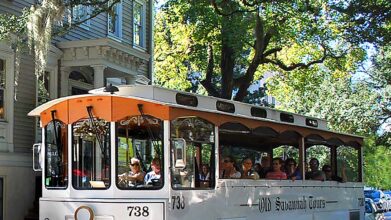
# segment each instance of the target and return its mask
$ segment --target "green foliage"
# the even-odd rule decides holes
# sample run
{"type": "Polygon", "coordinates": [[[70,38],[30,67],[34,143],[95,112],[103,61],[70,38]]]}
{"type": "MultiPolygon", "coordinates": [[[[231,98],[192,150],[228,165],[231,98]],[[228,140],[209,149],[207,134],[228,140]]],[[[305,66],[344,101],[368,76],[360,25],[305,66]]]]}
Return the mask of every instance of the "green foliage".
{"type": "Polygon", "coordinates": [[[383,189],[391,189],[391,174],[390,170],[391,164],[391,149],[389,146],[379,145],[376,144],[376,136],[371,136],[366,139],[364,147],[364,180],[367,186],[377,187],[383,189]]]}
{"type": "Polygon", "coordinates": [[[373,67],[367,72],[370,77],[369,82],[374,89],[378,96],[378,101],[380,106],[381,112],[379,119],[382,124],[381,136],[378,140],[378,143],[383,143],[389,146],[391,143],[390,121],[391,117],[391,46],[387,45],[378,49],[378,53],[373,59],[373,67]]]}
{"type": "Polygon", "coordinates": [[[273,151],[273,157],[278,157],[284,159],[282,160],[286,160],[288,158],[293,158],[297,163],[299,160],[299,152],[298,148],[296,148],[292,146],[279,146],[281,147],[274,148],[273,151]]]}
{"type": "Polygon", "coordinates": [[[388,0],[374,0],[370,1],[364,0],[352,0],[348,1],[338,0],[333,2],[332,6],[330,7],[341,13],[339,21],[346,26],[346,32],[350,42],[354,42],[359,43],[368,42],[381,45],[387,45],[390,41],[391,31],[390,33],[391,9],[391,2],[388,0]]]}
{"type": "Polygon", "coordinates": [[[321,68],[339,69],[334,72],[337,78],[345,75],[356,68],[356,63],[365,57],[365,53],[358,48],[362,42],[369,41],[375,43],[384,41],[385,37],[373,38],[376,33],[383,33],[379,28],[369,27],[365,29],[365,25],[360,25],[358,15],[362,9],[364,14],[371,18],[376,18],[365,24],[386,26],[388,13],[385,9],[389,6],[386,1],[382,2],[384,8],[376,7],[377,3],[373,2],[363,4],[363,7],[353,8],[362,0],[355,0],[347,2],[337,1],[266,1],[261,4],[256,1],[231,1],[201,0],[197,1],[177,0],[169,0],[158,13],[155,33],[156,83],[167,87],[191,91],[200,91],[201,84],[209,95],[230,98],[235,94],[234,99],[242,101],[246,96],[249,86],[261,78],[264,73],[272,71],[282,72],[286,75],[305,74],[301,77],[306,78],[308,72],[318,72],[321,68]],[[371,35],[359,34],[358,28],[362,30],[371,30],[371,35]],[[369,9],[374,9],[373,14],[367,13],[369,9]],[[361,40],[353,40],[352,35],[361,40]],[[376,17],[374,14],[383,16],[376,17]]]}
{"type": "Polygon", "coordinates": [[[330,165],[330,148],[327,147],[322,145],[316,145],[308,148],[306,151],[307,159],[306,157],[307,164],[313,158],[314,158],[318,159],[319,163],[319,169],[321,169],[323,165],[327,164],[330,165]]]}
{"type": "Polygon", "coordinates": [[[23,10],[21,15],[6,14],[0,14],[0,41],[6,40],[14,44],[20,43],[20,39],[21,40],[25,37],[27,33],[26,24],[28,15],[28,11],[27,10],[23,10]]]}
{"type": "Polygon", "coordinates": [[[314,117],[323,118],[327,120],[331,129],[336,131],[360,134],[367,134],[376,131],[379,125],[378,116],[380,112],[379,106],[377,102],[377,95],[364,83],[352,84],[349,77],[339,78],[335,78],[324,72],[317,72],[306,77],[301,76],[297,77],[293,76],[286,77],[277,75],[269,80],[269,93],[276,98],[281,104],[279,108],[307,115],[314,117]]]}
{"type": "Polygon", "coordinates": [[[339,168],[337,171],[339,176],[342,176],[342,167],[345,167],[345,170],[347,181],[358,181],[358,177],[359,169],[361,169],[361,165],[359,168],[358,161],[358,151],[355,149],[351,147],[345,146],[340,146],[337,150],[337,167],[339,168]]]}

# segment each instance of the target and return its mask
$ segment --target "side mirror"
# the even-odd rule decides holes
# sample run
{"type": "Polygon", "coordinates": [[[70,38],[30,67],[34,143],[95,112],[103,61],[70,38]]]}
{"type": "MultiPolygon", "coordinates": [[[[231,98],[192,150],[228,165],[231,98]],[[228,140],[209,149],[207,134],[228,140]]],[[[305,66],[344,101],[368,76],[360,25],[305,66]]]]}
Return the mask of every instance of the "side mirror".
{"type": "Polygon", "coordinates": [[[36,171],[42,171],[42,167],[41,165],[42,161],[42,157],[41,150],[42,145],[41,143],[37,143],[33,145],[33,170],[36,171]]]}
{"type": "Polygon", "coordinates": [[[172,139],[172,145],[174,152],[174,164],[175,168],[185,168],[186,164],[186,141],[182,138],[174,138],[176,139],[172,139]]]}

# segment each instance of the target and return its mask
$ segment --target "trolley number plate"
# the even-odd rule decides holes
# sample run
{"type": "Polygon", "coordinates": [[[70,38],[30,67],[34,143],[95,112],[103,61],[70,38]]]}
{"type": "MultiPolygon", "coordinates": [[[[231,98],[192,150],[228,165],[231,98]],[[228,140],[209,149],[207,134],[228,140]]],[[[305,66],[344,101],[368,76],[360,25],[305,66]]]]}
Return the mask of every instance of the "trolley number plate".
{"type": "Polygon", "coordinates": [[[159,219],[163,220],[163,203],[131,203],[126,206],[126,210],[130,219],[149,220],[159,220],[159,219]]]}

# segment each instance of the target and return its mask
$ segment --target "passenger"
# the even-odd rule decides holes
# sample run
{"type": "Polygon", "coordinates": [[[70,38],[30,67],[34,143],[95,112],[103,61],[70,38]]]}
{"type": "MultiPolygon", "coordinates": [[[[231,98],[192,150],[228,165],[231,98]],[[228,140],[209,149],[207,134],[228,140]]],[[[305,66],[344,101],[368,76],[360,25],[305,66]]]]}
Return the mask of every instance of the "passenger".
{"type": "Polygon", "coordinates": [[[296,180],[301,180],[302,178],[302,176],[299,169],[298,168],[296,162],[293,158],[288,158],[285,162],[285,171],[287,175],[287,179],[289,179],[293,181],[296,180]]]}
{"type": "Polygon", "coordinates": [[[210,179],[210,175],[208,166],[205,164],[202,165],[201,173],[199,175],[199,179],[202,181],[209,181],[210,179]]]}
{"type": "Polygon", "coordinates": [[[257,172],[252,169],[252,164],[253,164],[251,159],[250,158],[246,158],[242,161],[242,165],[243,173],[241,177],[243,179],[255,179],[253,180],[259,179],[259,176],[257,172]]]}
{"type": "Polygon", "coordinates": [[[319,170],[319,162],[316,158],[312,158],[309,163],[310,167],[310,171],[306,173],[306,179],[313,180],[317,180],[324,181],[326,179],[325,174],[323,171],[319,170]]]}
{"type": "Polygon", "coordinates": [[[260,178],[265,178],[267,173],[270,171],[271,171],[270,164],[270,157],[268,156],[264,156],[266,157],[262,157],[261,162],[261,166],[262,166],[259,174],[260,178]]]}
{"type": "Polygon", "coordinates": [[[336,175],[333,174],[331,166],[326,164],[322,168],[322,170],[325,174],[325,180],[327,181],[331,181],[346,182],[346,175],[345,166],[342,167],[342,177],[340,177],[336,175]]]}
{"type": "Polygon", "coordinates": [[[222,178],[231,178],[236,179],[241,177],[241,173],[235,168],[235,163],[234,159],[230,156],[226,156],[223,161],[223,167],[221,175],[222,178]]]}
{"type": "Polygon", "coordinates": [[[266,179],[280,180],[287,179],[287,176],[285,172],[281,171],[282,161],[282,159],[278,158],[273,158],[272,162],[273,170],[268,172],[266,175],[266,179]]]}
{"type": "Polygon", "coordinates": [[[151,167],[152,171],[149,172],[145,175],[144,182],[147,185],[155,185],[155,183],[161,184],[161,166],[160,159],[158,158],[154,158],[151,163],[151,167]]]}
{"type": "Polygon", "coordinates": [[[257,171],[258,175],[258,176],[262,176],[260,175],[262,168],[262,167],[260,163],[255,163],[253,168],[256,173],[257,171]]]}
{"type": "Polygon", "coordinates": [[[129,163],[130,171],[122,174],[118,176],[120,180],[120,183],[123,182],[128,184],[128,186],[133,186],[140,185],[144,183],[145,172],[141,170],[140,162],[139,159],[135,158],[131,158],[130,165],[129,163]]]}

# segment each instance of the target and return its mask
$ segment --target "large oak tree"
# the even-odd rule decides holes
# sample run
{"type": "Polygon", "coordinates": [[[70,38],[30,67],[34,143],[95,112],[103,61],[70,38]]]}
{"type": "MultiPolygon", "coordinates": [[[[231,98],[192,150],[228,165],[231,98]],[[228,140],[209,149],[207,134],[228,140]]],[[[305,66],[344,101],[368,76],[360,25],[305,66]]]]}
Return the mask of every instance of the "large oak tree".
{"type": "Polygon", "coordinates": [[[294,1],[244,0],[169,0],[161,9],[157,16],[155,40],[155,48],[156,72],[155,81],[163,86],[188,90],[205,89],[208,94],[213,96],[242,101],[248,93],[248,88],[266,72],[289,72],[297,70],[309,69],[327,63],[337,68],[349,62],[356,60],[355,55],[359,54],[358,58],[363,58],[359,47],[364,42],[373,42],[380,43],[385,40],[387,35],[386,20],[389,15],[389,3],[381,1],[371,4],[359,1],[326,1],[298,0],[294,1]],[[372,23],[377,24],[376,28],[372,27],[372,23]]]}

